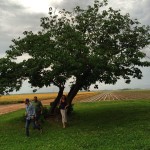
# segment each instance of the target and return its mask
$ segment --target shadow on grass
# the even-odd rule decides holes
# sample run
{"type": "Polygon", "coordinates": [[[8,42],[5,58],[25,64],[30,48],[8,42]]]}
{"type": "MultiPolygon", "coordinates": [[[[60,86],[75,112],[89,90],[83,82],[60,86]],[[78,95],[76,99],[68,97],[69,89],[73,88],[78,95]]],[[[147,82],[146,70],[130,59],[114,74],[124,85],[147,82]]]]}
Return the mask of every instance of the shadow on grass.
{"type": "Polygon", "coordinates": [[[1,116],[0,117],[1,122],[0,127],[1,138],[0,139],[1,146],[4,149],[11,149],[13,150],[20,149],[24,150],[29,149],[38,149],[43,149],[47,150],[51,149],[55,150],[59,149],[78,150],[115,150],[129,149],[133,150],[136,149],[141,150],[148,149],[150,146],[149,132],[147,132],[150,128],[149,124],[150,120],[150,103],[148,102],[102,102],[98,103],[91,103],[75,104],[74,112],[68,119],[69,126],[65,129],[62,129],[61,118],[58,122],[50,120],[45,122],[42,127],[43,127],[44,131],[41,136],[39,132],[32,130],[32,126],[30,129],[31,136],[28,140],[25,136],[24,122],[22,122],[21,117],[24,111],[22,110],[1,116]],[[17,143],[12,146],[12,143],[17,143]]]}
{"type": "Polygon", "coordinates": [[[92,104],[82,104],[75,112],[71,119],[76,126],[78,124],[79,127],[83,127],[85,128],[89,126],[97,127],[98,126],[103,126],[107,128],[111,128],[117,126],[115,127],[121,126],[125,126],[137,124],[141,124],[145,121],[150,121],[150,103],[144,105],[140,103],[124,103],[124,102],[119,104],[113,103],[109,103],[111,104],[104,105],[100,103],[92,104]],[[82,109],[82,107],[86,107],[86,109],[82,109]]]}

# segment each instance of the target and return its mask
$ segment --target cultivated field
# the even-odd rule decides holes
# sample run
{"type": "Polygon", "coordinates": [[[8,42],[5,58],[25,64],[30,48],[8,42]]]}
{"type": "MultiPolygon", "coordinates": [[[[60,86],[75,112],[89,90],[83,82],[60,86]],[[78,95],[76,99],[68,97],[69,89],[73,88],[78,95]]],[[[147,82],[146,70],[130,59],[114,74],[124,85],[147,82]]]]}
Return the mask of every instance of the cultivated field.
{"type": "Polygon", "coordinates": [[[94,96],[84,99],[81,100],[81,102],[88,102],[101,101],[105,101],[120,100],[150,100],[150,90],[125,90],[127,91],[122,90],[118,91],[120,90],[116,91],[104,91],[102,92],[101,90],[101,93],[98,93],[94,96]]]}
{"type": "MultiPolygon", "coordinates": [[[[128,100],[141,99],[146,100],[150,99],[150,90],[118,90],[116,91],[108,91],[90,92],[79,92],[74,99],[73,103],[74,102],[87,102],[102,101],[119,100],[128,100]]],[[[25,94],[11,95],[1,96],[0,99],[0,104],[6,104],[19,103],[23,103],[26,98],[30,98],[28,99],[33,100],[34,95],[35,96],[39,97],[37,98],[42,101],[45,100],[53,101],[56,98],[57,94],[58,93],[40,93],[42,94],[37,93],[35,94],[25,94]]],[[[67,95],[67,93],[64,94],[67,95]]]]}
{"type": "MultiPolygon", "coordinates": [[[[137,90],[139,91],[131,90],[122,91],[124,90],[120,91],[110,91],[92,92],[79,92],[76,96],[73,101],[73,103],[82,102],[90,102],[107,101],[119,101],[138,100],[150,100],[150,90],[137,90]]],[[[32,100],[35,95],[41,100],[43,105],[48,105],[56,98],[57,94],[58,93],[51,93],[47,94],[43,93],[44,94],[30,94],[18,95],[14,95],[2,96],[0,99],[0,115],[3,114],[17,110],[25,107],[24,104],[14,104],[17,103],[23,103],[26,97],[32,100]],[[3,104],[11,104],[9,105],[1,105],[3,104]]],[[[66,95],[68,94],[66,93],[65,93],[66,95]]]]}
{"type": "MultiPolygon", "coordinates": [[[[38,94],[40,93],[36,93],[32,94],[18,94],[1,96],[0,99],[0,104],[8,104],[19,103],[23,103],[26,98],[30,98],[28,99],[33,100],[33,97],[36,96],[37,96],[39,100],[43,101],[44,100],[49,100],[53,101],[56,98],[57,94],[58,93],[44,93],[38,94]]],[[[76,101],[87,98],[93,96],[97,94],[97,92],[79,92],[75,98],[75,102],[76,101]]],[[[66,94],[67,96],[67,93],[63,93],[66,94]]]]}
{"type": "Polygon", "coordinates": [[[56,95],[56,93],[45,93],[41,94],[19,94],[9,95],[5,95],[0,97],[0,104],[5,104],[9,103],[7,104],[12,103],[23,103],[26,98],[30,98],[28,99],[33,100],[34,96],[37,96],[39,100],[41,100],[54,99],[56,95]]]}
{"type": "MultiPolygon", "coordinates": [[[[55,97],[56,99],[57,93],[51,93],[49,94],[30,94],[16,95],[12,95],[2,96],[0,99],[0,115],[11,112],[24,108],[26,106],[23,103],[26,98],[29,98],[31,101],[35,95],[38,96],[38,99],[41,100],[43,105],[48,105],[46,106],[50,105],[50,102],[54,101],[55,97]],[[20,103],[21,104],[16,104],[16,103],[20,103]]],[[[98,93],[96,92],[79,92],[76,96],[73,102],[76,102],[81,100],[84,99],[95,96],[98,93]]]]}

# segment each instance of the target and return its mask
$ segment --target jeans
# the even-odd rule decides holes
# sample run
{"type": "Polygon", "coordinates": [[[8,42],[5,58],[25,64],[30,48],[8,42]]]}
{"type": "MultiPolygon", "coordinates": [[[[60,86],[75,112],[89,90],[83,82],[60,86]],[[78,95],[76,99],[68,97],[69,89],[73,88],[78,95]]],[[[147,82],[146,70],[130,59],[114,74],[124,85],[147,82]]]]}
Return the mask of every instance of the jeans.
{"type": "Polygon", "coordinates": [[[36,129],[40,130],[42,128],[40,126],[36,124],[34,119],[26,119],[25,130],[26,128],[26,136],[29,136],[29,128],[31,122],[32,124],[34,129],[36,129]]]}

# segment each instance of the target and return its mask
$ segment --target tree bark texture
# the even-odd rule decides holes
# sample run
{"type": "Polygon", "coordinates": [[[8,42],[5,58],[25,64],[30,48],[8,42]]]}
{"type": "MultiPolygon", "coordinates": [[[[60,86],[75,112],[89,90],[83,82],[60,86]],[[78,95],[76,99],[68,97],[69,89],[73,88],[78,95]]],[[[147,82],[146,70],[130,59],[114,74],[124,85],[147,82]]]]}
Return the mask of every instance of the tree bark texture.
{"type": "Polygon", "coordinates": [[[53,102],[53,103],[50,110],[50,114],[53,114],[55,109],[59,102],[61,97],[62,97],[64,89],[64,87],[59,87],[59,91],[57,96],[53,102]]]}

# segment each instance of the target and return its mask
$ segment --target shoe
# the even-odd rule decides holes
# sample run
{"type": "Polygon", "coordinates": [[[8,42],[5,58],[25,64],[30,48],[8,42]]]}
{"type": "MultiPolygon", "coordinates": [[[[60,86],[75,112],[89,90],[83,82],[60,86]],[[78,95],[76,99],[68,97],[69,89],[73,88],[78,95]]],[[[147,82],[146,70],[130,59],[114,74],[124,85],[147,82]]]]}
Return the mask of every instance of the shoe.
{"type": "Polygon", "coordinates": [[[64,122],[63,124],[63,128],[66,128],[66,126],[64,122]]]}

